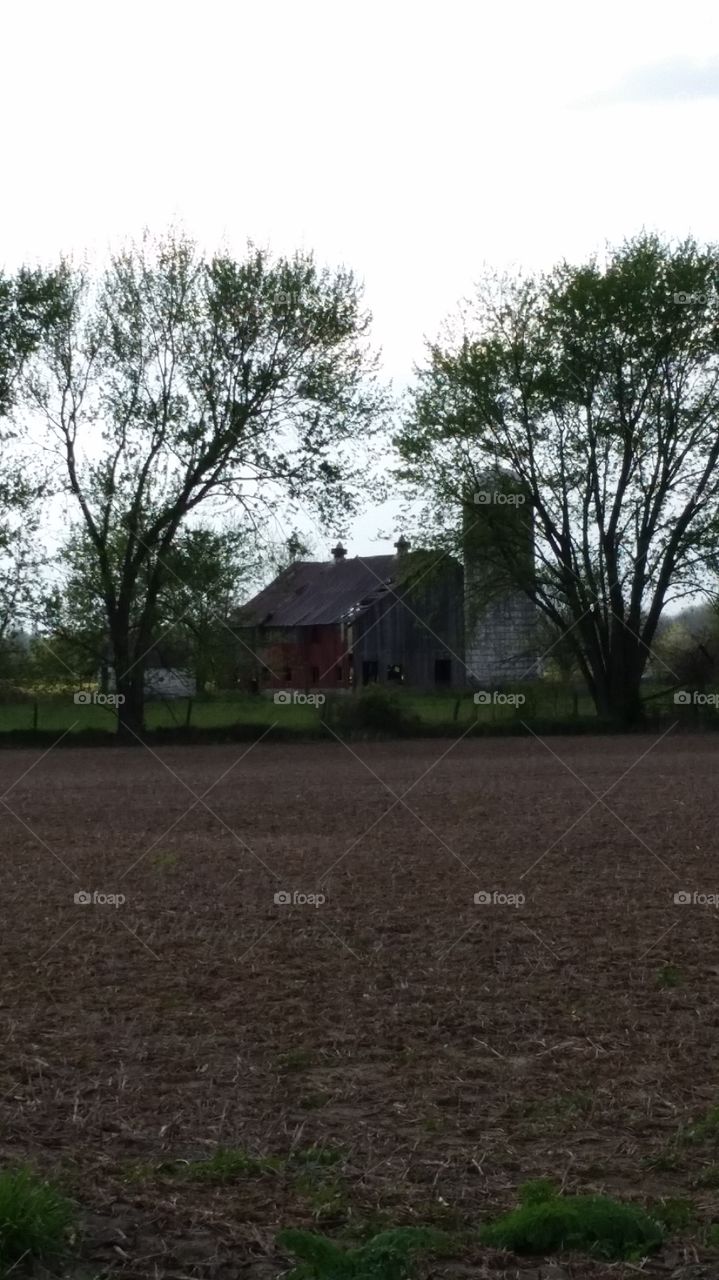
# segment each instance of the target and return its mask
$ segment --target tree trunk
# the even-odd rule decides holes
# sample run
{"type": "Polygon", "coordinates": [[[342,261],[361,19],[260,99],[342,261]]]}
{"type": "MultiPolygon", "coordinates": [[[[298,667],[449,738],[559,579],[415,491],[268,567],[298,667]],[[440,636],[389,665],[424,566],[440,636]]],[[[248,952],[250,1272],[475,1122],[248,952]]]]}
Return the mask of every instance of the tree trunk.
{"type": "Polygon", "coordinates": [[[622,632],[616,632],[612,638],[610,653],[609,670],[596,673],[594,699],[598,715],[614,721],[621,728],[637,727],[644,720],[644,713],[641,695],[641,679],[645,664],[641,651],[640,642],[622,627],[622,632]]]}
{"type": "Polygon", "coordinates": [[[142,735],[144,724],[144,665],[143,661],[135,662],[129,635],[123,625],[117,625],[112,638],[113,662],[115,674],[115,688],[120,700],[118,704],[118,734],[128,744],[138,744],[138,735],[142,735]]]}
{"type": "Polygon", "coordinates": [[[138,744],[138,737],[142,736],[144,725],[144,681],[142,671],[138,672],[136,667],[126,676],[120,677],[117,682],[117,692],[123,700],[118,704],[118,734],[129,744],[138,744]]]}

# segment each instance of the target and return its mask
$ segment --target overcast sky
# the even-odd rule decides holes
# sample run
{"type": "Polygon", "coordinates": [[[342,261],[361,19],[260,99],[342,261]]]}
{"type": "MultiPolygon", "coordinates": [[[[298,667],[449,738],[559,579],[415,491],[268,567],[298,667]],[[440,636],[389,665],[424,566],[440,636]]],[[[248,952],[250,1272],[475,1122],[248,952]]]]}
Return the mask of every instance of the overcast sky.
{"type": "MultiPolygon", "coordinates": [[[[0,115],[3,125],[0,263],[50,260],[62,251],[101,253],[123,238],[179,221],[209,249],[222,242],[241,254],[248,236],[279,251],[311,247],[323,263],[350,265],[363,279],[388,377],[405,387],[424,345],[486,265],[543,267],[564,256],[575,259],[643,228],[717,240],[717,141],[719,137],[719,6],[709,0],[647,0],[496,3],[285,0],[187,3],[7,0],[0,10],[0,115]]],[[[352,553],[386,550],[372,538],[393,513],[369,512],[348,542],[352,553]]]]}

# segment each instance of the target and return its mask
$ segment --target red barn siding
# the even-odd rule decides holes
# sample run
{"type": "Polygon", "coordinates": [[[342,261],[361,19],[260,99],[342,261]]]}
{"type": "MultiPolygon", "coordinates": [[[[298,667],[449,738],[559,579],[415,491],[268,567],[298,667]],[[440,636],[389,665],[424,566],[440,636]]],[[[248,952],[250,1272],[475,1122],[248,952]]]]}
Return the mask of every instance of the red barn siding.
{"type": "Polygon", "coordinates": [[[262,685],[267,688],[312,689],[333,689],[349,687],[351,667],[343,630],[339,625],[323,625],[314,627],[287,628],[287,638],[274,639],[272,643],[264,645],[259,637],[256,653],[264,670],[262,685]],[[337,678],[337,667],[342,671],[341,679],[337,678]],[[287,671],[291,672],[290,678],[285,675],[287,671]]]}

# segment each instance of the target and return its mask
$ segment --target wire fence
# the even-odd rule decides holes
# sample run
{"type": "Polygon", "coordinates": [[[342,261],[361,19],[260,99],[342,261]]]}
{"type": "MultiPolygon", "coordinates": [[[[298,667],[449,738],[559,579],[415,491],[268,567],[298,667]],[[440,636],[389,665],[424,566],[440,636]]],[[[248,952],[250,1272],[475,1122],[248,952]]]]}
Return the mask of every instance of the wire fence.
{"type": "MultiPolygon", "coordinates": [[[[474,723],[488,726],[535,720],[570,724],[598,717],[587,688],[554,681],[540,681],[482,691],[430,692],[385,686],[379,686],[420,728],[456,725],[459,730],[474,723]]],[[[231,691],[188,698],[146,699],[144,721],[147,730],[197,729],[206,730],[275,724],[300,731],[326,723],[350,722],[352,705],[363,695],[361,690],[347,697],[315,690],[289,690],[258,694],[243,694],[231,691]]],[[[112,734],[118,730],[118,707],[101,694],[45,693],[27,692],[18,697],[0,700],[0,733],[31,733],[101,731],[112,734]]],[[[647,716],[652,719],[675,718],[688,725],[712,725],[719,722],[719,687],[707,687],[700,690],[679,690],[645,682],[641,697],[647,716]]]]}

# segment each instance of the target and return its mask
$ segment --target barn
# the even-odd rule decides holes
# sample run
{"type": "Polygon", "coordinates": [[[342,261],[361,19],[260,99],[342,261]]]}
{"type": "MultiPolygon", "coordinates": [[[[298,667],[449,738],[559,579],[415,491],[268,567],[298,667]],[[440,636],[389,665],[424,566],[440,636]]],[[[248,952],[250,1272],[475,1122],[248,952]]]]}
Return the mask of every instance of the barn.
{"type": "Polygon", "coordinates": [[[249,688],[346,691],[372,683],[398,684],[422,690],[467,686],[463,649],[463,575],[461,565],[449,557],[441,557],[441,572],[424,553],[413,553],[407,540],[399,539],[393,555],[348,558],[340,543],[333,549],[331,561],[294,560],[277,578],[244,606],[232,622],[246,656],[241,683],[249,688]]]}

